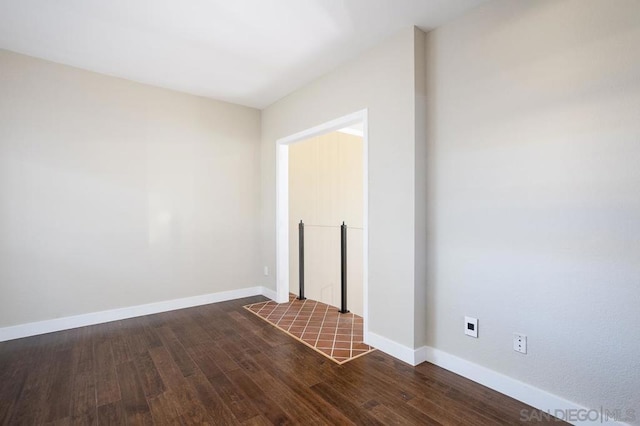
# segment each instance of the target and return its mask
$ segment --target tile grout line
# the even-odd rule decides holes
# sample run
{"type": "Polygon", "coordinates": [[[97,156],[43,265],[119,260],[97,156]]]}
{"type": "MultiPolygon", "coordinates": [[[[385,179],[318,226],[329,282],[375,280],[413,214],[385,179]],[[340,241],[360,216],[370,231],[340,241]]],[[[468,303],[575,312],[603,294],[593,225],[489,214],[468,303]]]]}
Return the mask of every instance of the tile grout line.
{"type": "Polygon", "coordinates": [[[352,314],[351,334],[350,337],[350,348],[349,357],[350,359],[353,355],[354,332],[355,320],[355,314],[352,314]]]}
{"type": "MultiPolygon", "coordinates": [[[[324,325],[328,311],[329,307],[330,306],[326,305],[327,306],[325,310],[321,324],[319,330],[318,335],[315,342],[314,346],[317,348],[324,325]]],[[[317,302],[316,305],[317,307],[317,302]]]]}
{"type": "MultiPolygon", "coordinates": [[[[258,314],[260,314],[264,308],[268,305],[269,302],[264,302],[263,304],[258,311],[254,311],[258,314]]],[[[250,308],[254,306],[255,305],[251,305],[249,309],[252,309],[250,308]]]]}
{"type": "MultiPolygon", "coordinates": [[[[296,321],[300,315],[300,314],[303,310],[306,304],[309,299],[304,299],[303,303],[295,317],[292,321],[291,325],[288,327],[287,331],[289,331],[296,323],[296,321]]],[[[304,335],[304,331],[303,329],[303,333],[304,335]]],[[[306,325],[305,328],[306,330],[306,325]]]]}
{"type": "Polygon", "coordinates": [[[308,347],[316,352],[320,355],[326,358],[339,365],[342,365],[353,360],[376,350],[375,348],[372,348],[368,351],[351,358],[343,361],[339,361],[328,354],[315,347],[299,338],[287,331],[281,328],[269,320],[264,317],[258,315],[253,311],[244,306],[245,309],[252,314],[265,321],[271,326],[284,333],[300,343],[308,347]]]}
{"type": "MultiPolygon", "coordinates": [[[[272,301],[265,301],[267,302],[263,302],[263,306],[255,313],[258,313],[259,314],[263,309],[269,305],[272,301]]],[[[275,307],[274,308],[275,310],[275,307]]]]}
{"type": "MultiPolygon", "coordinates": [[[[304,308],[310,308],[307,304],[315,303],[304,326],[300,338],[279,324],[285,316],[295,311],[293,305],[295,301],[295,295],[290,296],[289,305],[282,316],[275,322],[258,313],[262,311],[262,309],[257,312],[250,309],[251,305],[244,306],[244,308],[310,348],[330,359],[340,365],[367,354],[377,349],[365,344],[366,348],[358,349],[359,354],[354,355],[355,350],[354,346],[356,342],[354,334],[357,331],[363,332],[362,328],[355,330],[363,325],[360,322],[362,318],[351,312],[345,315],[339,315],[335,316],[336,322],[336,327],[334,328],[332,345],[324,350],[318,348],[320,337],[324,330],[325,334],[331,334],[325,328],[328,319],[332,313],[332,306],[327,304],[309,299],[307,299],[300,305],[295,317],[289,327],[295,326],[299,327],[307,314],[303,314],[304,308]],[[336,348],[338,341],[338,337],[341,327],[345,328],[345,322],[351,320],[350,329],[350,339],[344,343],[349,343],[348,348],[336,348]],[[302,339],[309,329],[311,321],[319,319],[322,314],[322,320],[320,324],[318,333],[313,343],[306,341],[302,339]],[[335,354],[337,350],[348,350],[349,355],[337,357],[335,354]],[[325,310],[321,313],[323,305],[325,310]],[[329,353],[325,352],[327,349],[329,353]]],[[[358,343],[364,343],[360,337],[358,343]]]]}
{"type": "Polygon", "coordinates": [[[318,303],[319,302],[315,301],[314,300],[315,304],[311,313],[309,316],[307,321],[304,327],[303,331],[301,335],[301,339],[302,339],[313,317],[313,315],[316,309],[317,309],[318,303]]]}
{"type": "MultiPolygon", "coordinates": [[[[279,321],[279,322],[283,320],[286,315],[291,313],[295,311],[294,306],[295,302],[297,298],[294,294],[290,293],[289,306],[289,307],[283,316],[279,321]]],[[[296,313],[294,318],[291,321],[291,323],[287,329],[287,331],[295,324],[295,320],[298,316],[302,308],[302,306],[300,306],[296,313]]],[[[303,306],[305,302],[306,304],[306,298],[303,302],[303,306]]]]}
{"type": "Polygon", "coordinates": [[[275,323],[277,326],[279,323],[289,311],[293,305],[292,300],[289,300],[289,305],[282,315],[280,317],[275,323]]]}
{"type": "Polygon", "coordinates": [[[276,309],[278,306],[279,305],[271,300],[264,302],[264,304],[256,314],[261,315],[265,315],[259,313],[263,311],[262,310],[268,306],[273,306],[273,308],[265,317],[265,318],[272,314],[276,309]],[[271,303],[273,303],[273,305],[268,305],[271,303]]]}
{"type": "Polygon", "coordinates": [[[332,357],[334,356],[333,354],[335,350],[336,340],[337,342],[338,329],[340,325],[340,316],[337,317],[336,327],[334,333],[334,337],[332,347],[331,355],[332,357]]]}

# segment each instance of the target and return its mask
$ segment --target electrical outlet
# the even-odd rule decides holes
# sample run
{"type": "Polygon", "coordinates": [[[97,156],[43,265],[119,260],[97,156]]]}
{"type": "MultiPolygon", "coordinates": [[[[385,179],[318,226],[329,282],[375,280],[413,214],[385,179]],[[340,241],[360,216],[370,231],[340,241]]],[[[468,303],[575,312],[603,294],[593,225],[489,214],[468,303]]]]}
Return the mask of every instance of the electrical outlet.
{"type": "Polygon", "coordinates": [[[478,319],[476,318],[469,317],[465,316],[465,327],[464,331],[466,335],[476,338],[478,337],[478,319]]]}
{"type": "Polygon", "coordinates": [[[268,266],[264,266],[264,276],[268,276],[269,274],[269,270],[268,266]]]}
{"type": "Polygon", "coordinates": [[[513,347],[514,351],[519,352],[525,354],[527,353],[527,336],[523,334],[518,333],[514,333],[513,336],[513,347]]]}

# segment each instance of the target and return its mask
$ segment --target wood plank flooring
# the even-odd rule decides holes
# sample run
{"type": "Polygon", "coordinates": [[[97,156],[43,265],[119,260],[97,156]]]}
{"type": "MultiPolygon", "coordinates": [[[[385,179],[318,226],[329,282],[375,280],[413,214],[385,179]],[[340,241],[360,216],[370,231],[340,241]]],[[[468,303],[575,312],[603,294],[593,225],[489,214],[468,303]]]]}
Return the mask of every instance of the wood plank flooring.
{"type": "Polygon", "coordinates": [[[151,425],[198,424],[247,425],[292,424],[337,424],[503,425],[520,423],[520,411],[530,407],[428,363],[413,368],[377,350],[344,365],[336,364],[243,309],[243,305],[266,299],[253,297],[0,343],[0,425],[151,425]]]}

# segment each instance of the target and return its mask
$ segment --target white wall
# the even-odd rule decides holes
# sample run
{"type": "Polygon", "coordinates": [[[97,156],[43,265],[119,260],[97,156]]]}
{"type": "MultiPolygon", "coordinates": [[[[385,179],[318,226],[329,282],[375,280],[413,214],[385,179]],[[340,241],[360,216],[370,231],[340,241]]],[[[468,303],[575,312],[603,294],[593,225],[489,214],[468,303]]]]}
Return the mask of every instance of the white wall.
{"type": "MultiPolygon", "coordinates": [[[[275,270],[275,191],[276,141],[298,132],[363,109],[368,108],[369,232],[369,330],[405,346],[414,348],[414,302],[415,174],[415,120],[414,49],[416,33],[413,28],[409,28],[347,64],[286,97],[262,111],[262,204],[263,254],[264,264],[275,270]]],[[[265,277],[262,284],[275,290],[275,277],[265,277]]]]}
{"type": "Polygon", "coordinates": [[[258,240],[260,111],[159,89],[0,50],[0,327],[121,307],[255,286],[260,267],[257,263],[258,240]]]}
{"type": "Polygon", "coordinates": [[[640,422],[640,261],[640,2],[629,0],[604,1],[594,0],[532,1],[503,0],[491,2],[427,35],[428,158],[427,179],[429,190],[427,344],[589,407],[636,409],[636,425],[640,422]],[[524,356],[511,350],[513,332],[526,333],[529,340],[529,353],[524,356]],[[463,335],[463,315],[479,317],[479,340],[463,335]]]}
{"type": "Polygon", "coordinates": [[[341,307],[341,231],[340,224],[344,221],[347,227],[347,309],[357,315],[363,316],[363,149],[363,137],[336,131],[289,145],[289,245],[290,292],[297,295],[299,291],[299,223],[302,219],[305,224],[305,297],[337,307],[341,307]]]}

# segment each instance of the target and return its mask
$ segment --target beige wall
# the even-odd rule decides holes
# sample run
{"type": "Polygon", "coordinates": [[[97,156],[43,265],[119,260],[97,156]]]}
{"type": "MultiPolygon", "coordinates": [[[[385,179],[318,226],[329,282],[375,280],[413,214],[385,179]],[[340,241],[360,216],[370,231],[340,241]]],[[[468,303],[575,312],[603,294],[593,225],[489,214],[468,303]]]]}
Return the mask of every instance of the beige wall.
{"type": "Polygon", "coordinates": [[[636,424],[640,424],[640,333],[637,327],[640,316],[640,13],[640,2],[587,0],[535,1],[500,0],[488,3],[469,14],[428,34],[427,53],[429,234],[429,279],[427,344],[589,407],[636,409],[636,424]],[[524,356],[512,350],[512,332],[528,334],[530,352],[524,356]],[[479,340],[463,335],[463,315],[479,317],[479,340]]]}
{"type": "Polygon", "coordinates": [[[305,297],[338,307],[341,307],[341,275],[340,254],[341,250],[340,225],[344,220],[348,227],[347,268],[347,309],[358,315],[363,315],[362,261],[363,247],[363,137],[338,132],[330,132],[289,146],[289,187],[290,291],[298,295],[299,283],[298,222],[303,219],[305,226],[305,297]]]}
{"type": "MultiPolygon", "coordinates": [[[[262,206],[263,260],[274,271],[276,246],[275,233],[275,205],[276,140],[363,109],[368,109],[369,239],[368,280],[369,302],[369,328],[371,332],[405,346],[414,348],[415,304],[415,151],[416,147],[415,110],[416,91],[415,82],[415,40],[419,31],[409,28],[338,69],[295,92],[263,110],[262,121],[262,206]]],[[[275,290],[275,277],[264,277],[263,284],[275,290]]]]}
{"type": "Polygon", "coordinates": [[[0,327],[4,326],[240,288],[255,286],[260,267],[257,262],[258,232],[260,111],[146,86],[0,50],[0,327]]]}

